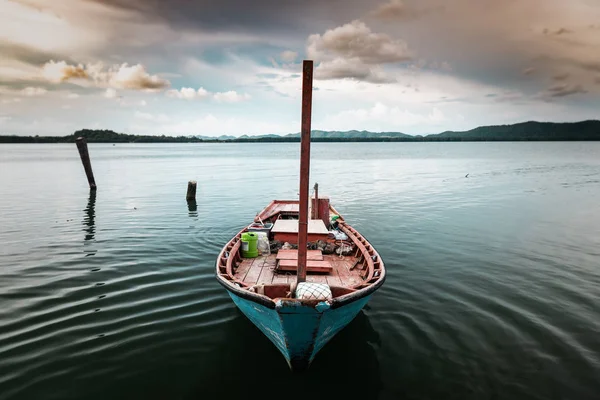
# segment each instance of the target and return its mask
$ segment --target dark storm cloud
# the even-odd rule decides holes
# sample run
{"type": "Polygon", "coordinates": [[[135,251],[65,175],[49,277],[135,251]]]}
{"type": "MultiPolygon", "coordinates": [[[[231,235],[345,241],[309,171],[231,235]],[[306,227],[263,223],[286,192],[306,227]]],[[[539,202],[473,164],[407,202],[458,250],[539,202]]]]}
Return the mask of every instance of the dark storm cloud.
{"type": "Polygon", "coordinates": [[[166,21],[171,25],[186,29],[245,31],[271,32],[276,31],[298,31],[307,32],[315,26],[330,25],[359,17],[371,8],[371,4],[357,0],[304,0],[300,1],[262,0],[245,1],[241,0],[201,0],[197,1],[183,0],[90,0],[102,4],[139,12],[151,20],[166,21]]]}

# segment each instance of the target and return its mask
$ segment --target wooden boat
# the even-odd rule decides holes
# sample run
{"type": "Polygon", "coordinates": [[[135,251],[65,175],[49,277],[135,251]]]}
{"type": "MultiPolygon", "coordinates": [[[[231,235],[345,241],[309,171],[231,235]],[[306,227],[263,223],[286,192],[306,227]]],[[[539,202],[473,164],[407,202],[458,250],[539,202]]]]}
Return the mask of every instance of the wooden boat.
{"type": "Polygon", "coordinates": [[[268,337],[284,356],[292,370],[305,370],[322,347],[337,333],[351,322],[385,280],[385,266],[374,247],[357,231],[346,220],[330,203],[329,198],[318,196],[318,187],[309,202],[308,189],[310,150],[310,111],[312,100],[312,61],[305,60],[303,68],[302,133],[300,171],[300,200],[274,200],[261,211],[250,224],[239,231],[223,248],[216,260],[216,278],[225,288],[238,308],[268,337]],[[268,250],[263,246],[265,253],[254,257],[244,257],[243,233],[258,232],[269,240],[268,250]]]}

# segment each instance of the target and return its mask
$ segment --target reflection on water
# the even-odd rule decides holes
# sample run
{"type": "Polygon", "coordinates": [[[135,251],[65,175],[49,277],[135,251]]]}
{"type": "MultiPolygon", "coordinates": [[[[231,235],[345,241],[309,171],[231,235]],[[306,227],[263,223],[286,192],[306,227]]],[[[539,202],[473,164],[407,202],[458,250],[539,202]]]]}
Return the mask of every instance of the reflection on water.
{"type": "Polygon", "coordinates": [[[188,200],[187,202],[189,214],[190,217],[198,217],[197,206],[197,202],[194,198],[194,200],[188,200]]]}
{"type": "Polygon", "coordinates": [[[196,372],[196,387],[184,399],[251,398],[254,390],[261,394],[257,398],[304,399],[308,398],[321,399],[376,399],[382,388],[381,373],[377,353],[381,343],[380,337],[371,324],[369,318],[363,309],[350,324],[330,341],[319,353],[307,371],[292,373],[283,357],[267,338],[240,312],[236,310],[237,318],[228,322],[229,328],[221,346],[215,348],[207,357],[214,361],[196,372]],[[226,380],[222,375],[229,372],[240,379],[235,384],[225,385],[226,380]],[[218,381],[223,385],[214,385],[218,381]],[[306,397],[310,393],[313,397],[306,397]]]}
{"type": "MultiPolygon", "coordinates": [[[[85,233],[84,244],[89,244],[85,242],[91,242],[95,240],[95,230],[96,232],[95,217],[96,190],[90,190],[89,195],[87,206],[84,210],[85,214],[82,223],[84,227],[83,230],[85,233]]],[[[97,250],[96,248],[90,249],[86,248],[84,251],[87,257],[96,254],[97,250]]]]}

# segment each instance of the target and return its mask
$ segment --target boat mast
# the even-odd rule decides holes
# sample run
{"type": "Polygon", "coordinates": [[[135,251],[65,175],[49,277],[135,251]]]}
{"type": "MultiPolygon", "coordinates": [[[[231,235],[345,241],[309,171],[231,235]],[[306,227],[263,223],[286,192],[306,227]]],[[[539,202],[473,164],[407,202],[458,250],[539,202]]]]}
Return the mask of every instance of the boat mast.
{"type": "Polygon", "coordinates": [[[308,224],[308,202],[310,159],[311,119],[312,97],[313,65],[313,60],[303,60],[302,104],[301,137],[300,172],[299,224],[298,231],[298,257],[297,284],[306,281],[307,242],[308,224]]]}

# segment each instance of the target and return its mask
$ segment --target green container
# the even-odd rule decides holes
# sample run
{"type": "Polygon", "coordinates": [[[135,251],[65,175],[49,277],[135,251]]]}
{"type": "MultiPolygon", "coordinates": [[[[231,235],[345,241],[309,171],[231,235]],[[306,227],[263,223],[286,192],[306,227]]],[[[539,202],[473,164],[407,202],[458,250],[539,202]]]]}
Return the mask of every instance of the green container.
{"type": "Polygon", "coordinates": [[[251,232],[247,232],[242,234],[241,239],[241,253],[243,258],[254,258],[258,256],[257,241],[258,243],[258,234],[251,232]]]}

